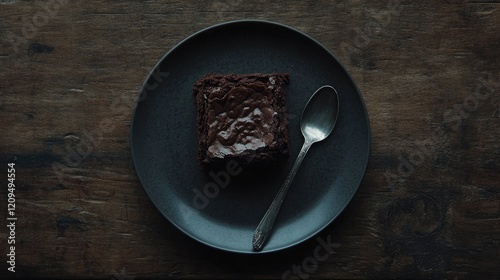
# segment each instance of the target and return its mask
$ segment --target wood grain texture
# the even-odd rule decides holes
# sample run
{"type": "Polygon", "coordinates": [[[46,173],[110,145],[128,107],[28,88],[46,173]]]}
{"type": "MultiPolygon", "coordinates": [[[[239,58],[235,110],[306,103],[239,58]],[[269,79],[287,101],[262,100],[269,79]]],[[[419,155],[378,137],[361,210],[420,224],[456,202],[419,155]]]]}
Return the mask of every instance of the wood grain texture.
{"type": "MultiPolygon", "coordinates": [[[[7,271],[8,232],[3,226],[0,242],[2,257],[1,277],[138,279],[143,278],[188,278],[263,279],[284,277],[321,279],[350,278],[498,278],[500,231],[500,33],[500,1],[368,1],[356,0],[334,1],[129,1],[38,1],[0,0],[0,164],[0,183],[7,186],[7,162],[16,161],[16,242],[16,274],[7,271]],[[337,56],[355,80],[366,102],[372,128],[372,152],[366,176],[353,201],[338,219],[315,238],[285,252],[262,256],[234,255],[210,249],[186,237],[166,221],[147,198],[134,172],[129,149],[129,127],[135,98],[146,75],[162,55],[185,37],[200,29],[224,21],[247,18],[273,20],[296,28],[315,38],[337,56]],[[313,262],[315,249],[321,244],[317,238],[337,244],[327,259],[313,262]]],[[[2,187],[0,193],[0,220],[6,221],[7,189],[2,187]]]]}

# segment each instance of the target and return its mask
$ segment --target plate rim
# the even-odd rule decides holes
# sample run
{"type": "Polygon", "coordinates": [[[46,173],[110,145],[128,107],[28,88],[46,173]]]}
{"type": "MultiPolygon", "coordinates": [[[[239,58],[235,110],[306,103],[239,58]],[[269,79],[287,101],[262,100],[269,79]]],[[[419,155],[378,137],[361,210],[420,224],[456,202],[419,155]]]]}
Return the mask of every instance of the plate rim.
{"type": "Polygon", "coordinates": [[[171,48],[163,55],[149,72],[144,80],[134,101],[133,110],[131,117],[129,137],[129,143],[133,167],[142,189],[146,194],[151,203],[155,206],[156,210],[172,225],[186,235],[200,243],[212,248],[226,252],[245,254],[251,255],[258,254],[266,254],[281,251],[293,247],[310,239],[318,234],[335,221],[344,211],[351,202],[358,191],[365,177],[371,153],[371,125],[369,120],[369,116],[366,104],[359,88],[354,80],[343,64],[342,65],[333,53],[317,40],[305,33],[293,27],[274,21],[255,19],[238,19],[219,23],[200,29],[181,40],[171,48]],[[324,50],[340,67],[348,77],[354,88],[361,102],[365,116],[365,122],[367,126],[367,156],[363,163],[362,175],[357,181],[355,190],[352,195],[338,213],[332,217],[329,221],[315,231],[301,239],[284,246],[274,249],[257,251],[251,250],[251,251],[232,249],[221,247],[202,240],[192,234],[179,226],[169,217],[164,213],[150,195],[144,186],[143,181],[136,165],[138,161],[135,157],[135,151],[133,143],[134,135],[134,125],[138,107],[143,100],[141,100],[143,93],[148,91],[146,88],[148,82],[156,70],[160,67],[164,60],[176,50],[192,39],[208,31],[230,25],[239,24],[246,24],[244,23],[255,24],[268,24],[277,27],[287,29],[305,38],[324,50]]]}

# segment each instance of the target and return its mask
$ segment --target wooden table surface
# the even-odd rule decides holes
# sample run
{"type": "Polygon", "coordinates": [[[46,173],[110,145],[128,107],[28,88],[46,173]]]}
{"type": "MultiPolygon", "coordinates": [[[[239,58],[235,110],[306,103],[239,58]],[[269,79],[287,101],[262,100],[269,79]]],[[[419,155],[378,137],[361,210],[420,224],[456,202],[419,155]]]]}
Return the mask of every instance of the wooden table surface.
{"type": "Polygon", "coordinates": [[[0,277],[32,277],[129,279],[154,278],[298,278],[302,279],[391,278],[499,279],[500,203],[500,7],[498,0],[480,1],[393,1],[346,0],[342,1],[134,1],[0,0],[0,144],[1,220],[7,225],[15,222],[15,229],[4,226],[0,237],[1,267],[0,277]],[[278,253],[254,256],[225,253],[202,245],[181,233],[164,218],[147,197],[135,174],[129,146],[130,122],[136,96],[146,75],[166,52],[188,35],[213,24],[236,19],[266,19],[289,25],[317,39],[337,57],[356,81],[366,103],[372,130],[372,150],[366,175],[355,197],[340,217],[317,236],[293,248],[278,253]],[[15,162],[15,191],[8,190],[8,165],[15,162]],[[333,244],[326,255],[318,256],[319,239],[333,244]],[[11,255],[12,239],[15,243],[15,273],[9,271],[11,255]],[[15,194],[15,209],[12,217],[8,211],[9,192],[15,194]]]}

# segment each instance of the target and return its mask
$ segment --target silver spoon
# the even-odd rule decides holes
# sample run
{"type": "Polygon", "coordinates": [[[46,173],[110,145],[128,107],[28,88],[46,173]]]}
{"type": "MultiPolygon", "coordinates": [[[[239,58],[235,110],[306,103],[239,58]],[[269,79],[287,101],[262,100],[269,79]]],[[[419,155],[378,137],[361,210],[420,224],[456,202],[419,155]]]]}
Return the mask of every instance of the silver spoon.
{"type": "Polygon", "coordinates": [[[254,232],[252,243],[254,250],[259,251],[261,250],[271,231],[273,225],[285,196],[305,156],[312,144],[324,140],[332,131],[337,120],[339,108],[338,96],[336,90],[328,84],[318,89],[309,100],[306,105],[302,114],[300,123],[301,131],[304,137],[304,143],[298,156],[290,172],[267,211],[254,232]]]}

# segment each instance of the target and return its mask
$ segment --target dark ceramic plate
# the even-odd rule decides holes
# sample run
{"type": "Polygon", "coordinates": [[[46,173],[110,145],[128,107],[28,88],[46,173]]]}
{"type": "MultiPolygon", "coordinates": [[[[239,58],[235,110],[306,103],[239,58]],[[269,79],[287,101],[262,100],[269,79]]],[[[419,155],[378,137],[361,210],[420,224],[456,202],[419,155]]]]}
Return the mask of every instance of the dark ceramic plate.
{"type": "Polygon", "coordinates": [[[300,115],[308,99],[321,85],[330,84],[339,92],[340,111],[337,125],[328,139],[313,146],[304,161],[283,204],[268,243],[260,253],[280,250],[297,244],[313,236],[333,221],[342,211],[353,197],[361,182],[366,169],[370,148],[370,127],[365,105],[355,84],[344,68],[329,51],[312,38],[294,29],[280,24],[263,21],[236,21],[221,24],[202,30],[185,39],[164,56],[146,80],[137,103],[132,121],[131,136],[132,157],[138,177],[148,196],[163,215],[181,231],[204,244],[227,251],[253,253],[251,241],[255,229],[287,175],[303,142],[299,126],[300,115]],[[291,81],[287,88],[288,96],[287,103],[290,121],[291,159],[281,166],[254,173],[249,167],[235,166],[213,170],[201,169],[197,162],[197,146],[194,98],[192,92],[192,86],[197,79],[209,72],[228,73],[289,72],[291,81]]]}

